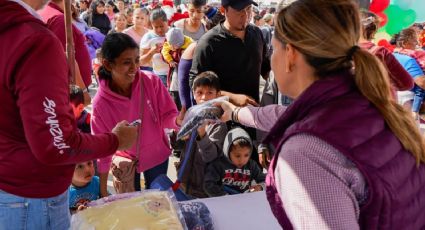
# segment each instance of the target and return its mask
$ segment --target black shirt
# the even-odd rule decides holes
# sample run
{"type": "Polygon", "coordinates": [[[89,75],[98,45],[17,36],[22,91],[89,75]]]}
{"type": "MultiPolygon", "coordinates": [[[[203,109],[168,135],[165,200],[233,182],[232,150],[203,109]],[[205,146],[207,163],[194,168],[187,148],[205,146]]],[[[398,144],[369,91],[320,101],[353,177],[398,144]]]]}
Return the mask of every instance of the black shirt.
{"type": "Polygon", "coordinates": [[[88,25],[88,26],[97,28],[102,34],[107,35],[109,30],[111,29],[111,24],[109,19],[107,15],[105,14],[87,14],[84,18],[84,19],[88,25]]]}
{"type": "Polygon", "coordinates": [[[267,55],[267,47],[264,41],[261,30],[257,27],[252,25],[247,26],[244,40],[232,35],[221,23],[205,34],[198,42],[193,59],[193,63],[190,72],[190,85],[192,85],[194,78],[199,74],[205,71],[212,71],[216,73],[220,80],[221,89],[232,93],[243,94],[250,96],[258,102],[259,98],[259,75],[266,76],[270,69],[270,61],[267,55]]]}

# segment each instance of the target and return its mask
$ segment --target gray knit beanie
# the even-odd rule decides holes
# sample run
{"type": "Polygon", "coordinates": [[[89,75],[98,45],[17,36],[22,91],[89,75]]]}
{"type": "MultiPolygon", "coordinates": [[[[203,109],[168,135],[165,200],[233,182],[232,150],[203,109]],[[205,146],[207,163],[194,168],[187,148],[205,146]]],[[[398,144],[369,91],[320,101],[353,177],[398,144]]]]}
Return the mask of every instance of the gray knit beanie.
{"type": "Polygon", "coordinates": [[[166,34],[166,38],[170,45],[176,46],[177,47],[181,47],[184,43],[184,36],[182,30],[178,28],[170,28],[166,34]]]}

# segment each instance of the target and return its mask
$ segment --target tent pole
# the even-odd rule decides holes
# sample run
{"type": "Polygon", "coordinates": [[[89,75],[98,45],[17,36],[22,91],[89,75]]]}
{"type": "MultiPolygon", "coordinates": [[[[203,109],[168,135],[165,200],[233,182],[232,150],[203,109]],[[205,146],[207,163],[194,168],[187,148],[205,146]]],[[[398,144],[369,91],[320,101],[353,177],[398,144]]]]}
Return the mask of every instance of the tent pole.
{"type": "Polygon", "coordinates": [[[71,1],[73,0],[64,0],[64,11],[65,23],[66,43],[66,52],[67,60],[70,70],[70,76],[69,82],[71,85],[75,84],[75,53],[73,37],[72,28],[72,20],[71,1]]]}

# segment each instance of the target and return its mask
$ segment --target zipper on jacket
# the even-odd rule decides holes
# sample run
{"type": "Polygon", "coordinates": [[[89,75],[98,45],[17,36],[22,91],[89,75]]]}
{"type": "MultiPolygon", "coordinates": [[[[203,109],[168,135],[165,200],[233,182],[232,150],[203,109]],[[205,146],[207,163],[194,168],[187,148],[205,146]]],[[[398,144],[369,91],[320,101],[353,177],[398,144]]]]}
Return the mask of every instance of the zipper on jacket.
{"type": "Polygon", "coordinates": [[[154,122],[156,122],[157,124],[158,120],[158,119],[155,113],[154,109],[150,100],[149,98],[147,101],[147,102],[149,110],[154,120],[154,122]]]}

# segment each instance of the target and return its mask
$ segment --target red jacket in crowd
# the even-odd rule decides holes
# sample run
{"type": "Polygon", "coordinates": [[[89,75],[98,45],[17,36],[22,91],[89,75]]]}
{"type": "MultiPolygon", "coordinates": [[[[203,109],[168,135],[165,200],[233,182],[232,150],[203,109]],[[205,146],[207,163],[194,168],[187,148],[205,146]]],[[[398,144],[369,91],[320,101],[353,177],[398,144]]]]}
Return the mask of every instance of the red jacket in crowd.
{"type": "MultiPolygon", "coordinates": [[[[90,56],[85,42],[85,38],[83,34],[73,25],[72,27],[74,44],[75,54],[75,58],[78,64],[79,69],[86,88],[91,84],[91,73],[92,73],[90,56]]],[[[38,12],[42,18],[45,23],[47,23],[48,28],[58,37],[62,44],[64,52],[66,49],[66,43],[65,24],[63,12],[55,3],[51,2],[38,12]]]]}
{"type": "Polygon", "coordinates": [[[0,189],[19,196],[35,198],[44,198],[56,196],[66,191],[71,182],[73,174],[75,163],[105,157],[116,152],[119,143],[116,136],[111,133],[97,135],[83,134],[77,131],[76,124],[69,101],[68,68],[63,47],[55,35],[48,29],[44,23],[19,4],[8,0],[0,0],[0,96],[1,100],[0,113],[0,189]]]}
{"type": "Polygon", "coordinates": [[[410,75],[387,48],[378,46],[371,42],[364,42],[359,44],[361,48],[366,49],[377,57],[378,57],[379,61],[380,59],[388,71],[389,76],[391,85],[393,88],[394,94],[395,96],[395,91],[401,91],[413,89],[414,83],[413,79],[410,75]]]}

